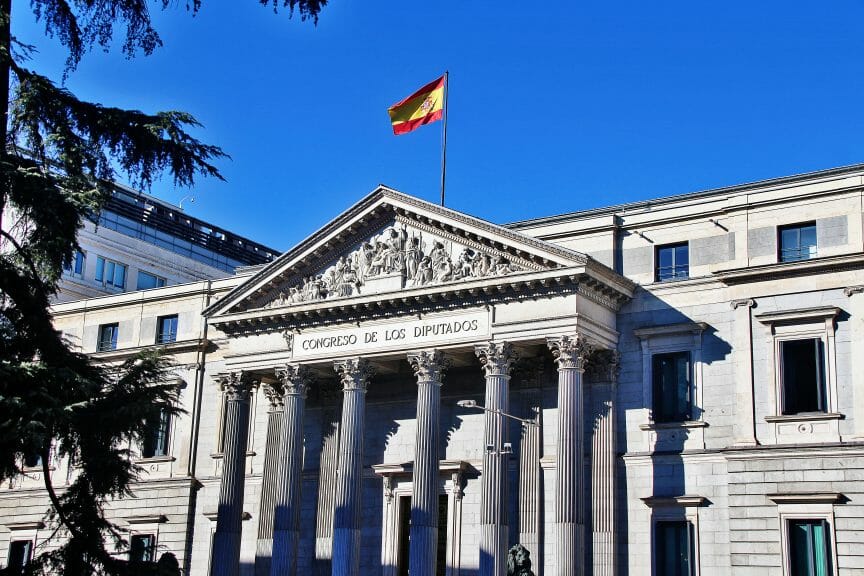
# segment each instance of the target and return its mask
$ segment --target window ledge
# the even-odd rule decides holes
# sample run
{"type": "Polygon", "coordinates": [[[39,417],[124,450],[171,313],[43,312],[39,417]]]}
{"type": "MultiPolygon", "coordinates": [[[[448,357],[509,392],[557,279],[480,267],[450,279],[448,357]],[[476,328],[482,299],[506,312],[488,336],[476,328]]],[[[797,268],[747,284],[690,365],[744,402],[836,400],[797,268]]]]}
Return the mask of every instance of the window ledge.
{"type": "Polygon", "coordinates": [[[166,455],[164,456],[157,456],[146,458],[138,458],[134,459],[134,463],[153,463],[172,462],[176,461],[176,458],[170,455],[166,455]]]}
{"type": "Polygon", "coordinates": [[[701,428],[708,427],[708,423],[704,421],[681,421],[679,422],[651,422],[647,424],[642,424],[638,427],[642,430],[648,431],[672,429],[693,428],[701,428]]]}
{"type": "Polygon", "coordinates": [[[841,493],[811,493],[805,492],[801,493],[767,494],[767,498],[776,504],[823,504],[828,503],[833,504],[846,502],[847,498],[841,493]]]}
{"type": "Polygon", "coordinates": [[[770,423],[781,422],[809,422],[814,421],[837,420],[843,419],[845,418],[844,414],[838,413],[823,413],[807,413],[788,415],[782,415],[766,416],[765,421],[770,423]]]}
{"type": "Polygon", "coordinates": [[[641,499],[647,506],[652,508],[659,507],[669,507],[674,506],[689,507],[704,506],[709,504],[709,500],[704,497],[696,495],[681,495],[679,496],[653,496],[642,498],[641,499]]]}
{"type": "MultiPolygon", "coordinates": [[[[211,458],[216,459],[221,459],[225,456],[223,452],[219,452],[217,453],[211,453],[211,458]]],[[[255,451],[247,450],[246,455],[246,457],[253,456],[257,455],[255,451]]]]}

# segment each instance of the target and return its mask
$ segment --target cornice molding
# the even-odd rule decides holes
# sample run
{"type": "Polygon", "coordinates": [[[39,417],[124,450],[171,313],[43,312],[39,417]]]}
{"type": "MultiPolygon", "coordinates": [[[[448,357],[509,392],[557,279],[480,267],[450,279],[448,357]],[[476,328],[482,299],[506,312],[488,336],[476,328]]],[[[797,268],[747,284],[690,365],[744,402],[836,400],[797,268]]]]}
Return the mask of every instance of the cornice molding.
{"type": "Polygon", "coordinates": [[[714,271],[714,275],[716,279],[728,285],[741,284],[751,282],[762,282],[802,276],[859,270],[864,269],[864,253],[857,253],[849,255],[834,256],[791,262],[775,263],[762,265],[714,271]]]}

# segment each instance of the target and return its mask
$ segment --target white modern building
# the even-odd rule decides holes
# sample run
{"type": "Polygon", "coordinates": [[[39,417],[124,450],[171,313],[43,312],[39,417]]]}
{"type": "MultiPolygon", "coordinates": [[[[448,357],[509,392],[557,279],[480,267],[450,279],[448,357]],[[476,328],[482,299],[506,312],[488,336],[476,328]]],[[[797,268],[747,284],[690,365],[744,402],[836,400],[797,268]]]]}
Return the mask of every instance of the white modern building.
{"type": "MultiPolygon", "coordinates": [[[[498,226],[381,186],[274,261],[228,277],[56,304],[56,326],[99,362],[116,362],[149,346],[164,346],[174,359],[185,415],[160,423],[136,450],[147,473],[131,499],[116,502],[110,513],[130,533],[136,558],[174,552],[186,574],[197,576],[292,574],[504,575],[509,547],[520,542],[530,551],[535,574],[801,576],[864,574],[864,165],[860,165],[498,226]]],[[[20,561],[52,532],[44,516],[48,504],[36,469],[0,491],[0,565],[20,561]]],[[[62,485],[74,471],[61,460],[51,464],[55,484],[62,485]]]]}

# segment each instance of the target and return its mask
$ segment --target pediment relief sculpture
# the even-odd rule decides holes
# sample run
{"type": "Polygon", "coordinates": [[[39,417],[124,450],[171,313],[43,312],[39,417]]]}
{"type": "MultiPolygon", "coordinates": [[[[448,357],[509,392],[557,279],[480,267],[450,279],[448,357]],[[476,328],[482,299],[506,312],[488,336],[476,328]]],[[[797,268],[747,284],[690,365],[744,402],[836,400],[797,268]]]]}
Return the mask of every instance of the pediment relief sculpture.
{"type": "Polygon", "coordinates": [[[317,273],[289,281],[279,289],[275,295],[263,301],[260,306],[272,308],[295,304],[377,293],[507,275],[528,270],[524,266],[513,262],[506,255],[473,247],[420,230],[402,223],[394,223],[356,246],[317,273]]]}

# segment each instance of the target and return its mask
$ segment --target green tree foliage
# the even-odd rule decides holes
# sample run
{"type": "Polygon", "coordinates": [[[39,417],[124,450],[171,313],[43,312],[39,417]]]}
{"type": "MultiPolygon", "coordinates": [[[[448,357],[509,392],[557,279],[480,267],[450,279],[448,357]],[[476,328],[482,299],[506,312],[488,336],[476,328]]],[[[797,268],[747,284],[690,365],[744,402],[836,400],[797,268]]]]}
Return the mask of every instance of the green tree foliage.
{"type": "MultiPolygon", "coordinates": [[[[119,366],[95,366],[87,356],[74,351],[53,326],[49,306],[64,264],[69,262],[77,246],[75,238],[85,218],[96,215],[109,196],[117,166],[134,185],[146,187],[160,174],[168,172],[178,186],[192,186],[197,176],[221,177],[214,163],[225,154],[218,148],[200,142],[188,132],[199,125],[190,114],[174,111],[152,113],[114,108],[79,100],[72,93],[24,65],[29,47],[17,43],[10,33],[11,0],[0,0],[0,163],[0,212],[3,216],[0,258],[0,482],[13,481],[22,474],[22,455],[41,455],[44,484],[52,503],[45,520],[53,530],[52,545],[41,550],[27,571],[76,575],[102,573],[111,575],[162,574],[165,567],[128,564],[124,552],[128,545],[121,530],[104,516],[110,500],[127,496],[142,470],[131,461],[128,447],[137,444],[163,409],[175,415],[177,389],[166,380],[166,361],[155,353],[144,354],[119,366]],[[65,457],[75,464],[71,482],[59,488],[52,485],[51,461],[65,457]]],[[[92,47],[109,48],[119,34],[125,55],[148,55],[162,43],[150,20],[150,7],[165,9],[174,5],[170,0],[30,0],[31,11],[45,26],[45,34],[58,39],[67,49],[66,74],[71,73],[92,47]]],[[[259,0],[260,4],[316,21],[327,0],[259,0]]],[[[193,13],[201,9],[201,0],[187,0],[185,8],[193,13]]]]}

